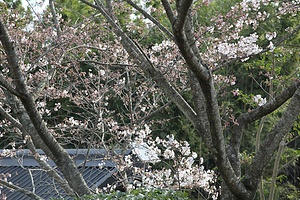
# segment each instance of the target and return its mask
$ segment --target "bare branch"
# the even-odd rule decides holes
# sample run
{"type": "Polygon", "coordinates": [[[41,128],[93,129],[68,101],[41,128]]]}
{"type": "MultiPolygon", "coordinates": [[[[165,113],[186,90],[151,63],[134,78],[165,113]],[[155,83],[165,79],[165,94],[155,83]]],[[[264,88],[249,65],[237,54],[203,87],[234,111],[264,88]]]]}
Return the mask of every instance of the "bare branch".
{"type": "Polygon", "coordinates": [[[153,17],[150,15],[144,10],[132,1],[130,0],[126,0],[127,3],[133,7],[142,14],[143,14],[144,17],[148,19],[152,22],[164,33],[170,38],[173,39],[174,36],[173,35],[170,31],[166,28],[158,21],[153,17]]]}
{"type": "Polygon", "coordinates": [[[186,36],[188,44],[189,42],[190,47],[192,50],[195,56],[197,56],[198,60],[203,64],[201,61],[201,58],[199,49],[197,45],[196,44],[196,39],[194,35],[195,30],[191,14],[189,13],[187,17],[187,19],[185,23],[184,29],[184,33],[186,36]]]}
{"type": "Polygon", "coordinates": [[[208,81],[210,76],[210,74],[209,70],[206,66],[202,65],[201,60],[198,59],[198,56],[195,55],[192,48],[190,48],[190,45],[185,35],[186,34],[180,33],[179,34],[175,34],[175,39],[179,49],[187,64],[190,69],[191,69],[198,79],[205,81],[208,81]]]}
{"type": "MultiPolygon", "coordinates": [[[[8,120],[16,127],[21,130],[23,134],[22,134],[25,139],[26,139],[27,143],[27,145],[35,157],[37,161],[44,170],[46,170],[47,174],[48,174],[56,180],[69,195],[74,195],[74,194],[73,190],[69,187],[67,182],[60,177],[45,161],[38,158],[39,156],[37,152],[35,150],[34,144],[33,144],[30,136],[29,135],[25,136],[27,131],[26,130],[23,125],[14,118],[1,107],[3,106],[0,106],[0,114],[6,118],[8,120]]],[[[41,142],[37,142],[40,144],[41,146],[41,142]]],[[[36,141],[36,139],[38,138],[34,137],[36,141]]]]}
{"type": "Polygon", "coordinates": [[[201,122],[198,123],[201,123],[201,126],[199,126],[198,131],[201,135],[203,139],[203,140],[208,148],[212,148],[212,140],[210,132],[210,127],[207,116],[206,105],[206,101],[200,85],[197,79],[191,71],[189,71],[189,80],[191,87],[191,89],[193,93],[195,98],[193,98],[195,106],[195,112],[196,110],[198,116],[202,116],[197,119],[201,122]]]}
{"type": "Polygon", "coordinates": [[[49,0],[49,3],[50,9],[53,19],[56,31],[57,31],[57,39],[60,40],[61,36],[61,31],[58,20],[57,19],[55,8],[53,0],[49,0]]]}
{"type": "Polygon", "coordinates": [[[21,192],[25,194],[31,198],[37,200],[43,200],[43,198],[42,198],[30,191],[20,187],[11,183],[5,181],[1,179],[0,180],[0,184],[10,189],[15,190],[21,192]]]}
{"type": "Polygon", "coordinates": [[[179,1],[178,14],[176,21],[175,19],[175,24],[172,26],[174,26],[173,30],[177,33],[178,33],[182,32],[187,16],[187,15],[192,4],[193,0],[187,0],[183,1],[179,1]]]}
{"type": "Polygon", "coordinates": [[[23,126],[22,125],[18,120],[13,117],[8,113],[6,112],[2,106],[0,106],[0,114],[6,118],[7,120],[11,122],[13,126],[17,127],[18,129],[22,130],[23,126]]]}
{"type": "Polygon", "coordinates": [[[280,120],[276,124],[273,128],[271,132],[267,135],[266,139],[262,142],[258,152],[254,158],[253,161],[249,167],[249,169],[246,173],[244,181],[246,187],[252,190],[256,190],[256,186],[261,177],[264,170],[272,156],[274,152],[286,134],[287,134],[298,117],[300,113],[300,87],[298,87],[291,100],[286,110],[280,120]]]}
{"type": "Polygon", "coordinates": [[[172,26],[175,21],[175,17],[170,4],[168,0],[161,0],[161,1],[163,5],[169,20],[171,22],[172,26]]]}
{"type": "Polygon", "coordinates": [[[275,42],[274,46],[278,46],[291,37],[297,34],[300,30],[300,25],[297,27],[292,31],[283,37],[279,39],[279,40],[275,42]]]}
{"type": "Polygon", "coordinates": [[[94,63],[99,65],[110,66],[124,66],[124,67],[128,66],[132,66],[132,64],[128,64],[116,63],[105,63],[93,60],[78,60],[78,62],[89,63],[94,63]]]}
{"type": "MultiPolygon", "coordinates": [[[[16,79],[14,81],[18,80],[22,80],[24,83],[24,78],[21,74],[19,69],[18,58],[14,49],[13,42],[14,44],[14,42],[10,40],[9,36],[5,27],[1,20],[0,23],[0,40],[2,44],[6,54],[8,62],[8,64],[14,77],[12,78],[16,79]]],[[[18,89],[18,87],[16,84],[16,89],[18,89]]],[[[19,91],[19,93],[23,93],[21,92],[19,91]]]]}
{"type": "Polygon", "coordinates": [[[44,27],[45,25],[43,19],[42,20],[41,15],[36,12],[36,10],[32,4],[33,3],[35,3],[30,1],[31,0],[26,0],[26,1],[29,6],[31,10],[38,19],[41,24],[43,24],[44,27]]]}
{"type": "Polygon", "coordinates": [[[292,158],[278,169],[279,172],[282,171],[282,170],[296,162],[296,160],[300,158],[300,155],[299,154],[297,155],[292,158]]]}
{"type": "Polygon", "coordinates": [[[1,85],[13,94],[19,97],[23,96],[16,90],[15,89],[2,75],[1,73],[0,76],[0,85],[1,85]]]}
{"type": "Polygon", "coordinates": [[[238,199],[248,199],[249,194],[241,181],[239,177],[235,172],[230,162],[230,160],[226,151],[225,139],[224,137],[219,110],[219,108],[214,87],[213,79],[211,77],[208,82],[200,80],[199,82],[201,86],[204,96],[206,100],[206,115],[207,115],[210,127],[210,132],[212,140],[213,148],[212,152],[214,156],[214,159],[222,176],[223,179],[230,190],[238,199]]]}
{"type": "Polygon", "coordinates": [[[160,112],[170,105],[171,105],[172,101],[170,101],[166,103],[152,112],[145,116],[141,118],[134,121],[133,123],[136,124],[141,122],[145,120],[150,118],[156,114],[160,112]]]}
{"type": "Polygon", "coordinates": [[[96,8],[94,9],[99,9],[99,7],[100,9],[99,4],[101,2],[97,1],[96,2],[98,5],[93,4],[85,0],[81,0],[81,1],[91,7],[96,8]]]}
{"type": "Polygon", "coordinates": [[[237,120],[238,124],[242,123],[240,124],[246,125],[274,111],[278,108],[294,95],[294,94],[299,86],[300,88],[300,80],[299,80],[287,88],[281,93],[274,98],[274,99],[263,105],[249,112],[243,114],[238,117],[237,120]]]}
{"type": "Polygon", "coordinates": [[[114,21],[106,11],[102,4],[94,5],[90,3],[85,0],[80,0],[93,8],[95,8],[101,12],[101,13],[107,20],[115,30],[115,33],[121,38],[121,42],[123,46],[131,57],[141,68],[146,74],[150,75],[153,79],[158,85],[172,100],[180,109],[191,122],[193,122],[192,118],[195,118],[196,114],[192,107],[191,107],[175,88],[171,85],[160,71],[154,67],[138,44],[129,38],[122,30],[114,21]]]}
{"type": "MultiPolygon", "coordinates": [[[[186,27],[186,31],[182,31],[184,24],[185,26],[185,21],[188,15],[188,12],[191,5],[191,1],[188,1],[187,5],[181,5],[179,11],[177,12],[184,12],[180,14],[178,14],[181,18],[185,18],[180,20],[176,19],[176,24],[178,25],[173,25],[172,27],[175,40],[176,43],[178,47],[188,66],[198,79],[202,79],[204,81],[208,81],[210,76],[210,73],[208,68],[201,63],[199,52],[195,46],[193,36],[191,36],[191,30],[193,29],[189,21],[186,27]]],[[[168,1],[166,0],[162,0],[166,12],[167,12],[168,16],[168,9],[171,9],[168,1]]],[[[180,3],[185,4],[185,1],[180,3]]],[[[169,19],[172,24],[172,19],[169,19]]]]}
{"type": "Polygon", "coordinates": [[[62,178],[45,160],[41,159],[41,157],[39,153],[37,152],[35,147],[30,136],[29,135],[26,137],[25,138],[27,142],[27,146],[30,150],[34,156],[35,159],[39,164],[51,178],[52,176],[56,182],[65,190],[68,195],[74,196],[75,192],[71,189],[65,179],[62,178]]]}

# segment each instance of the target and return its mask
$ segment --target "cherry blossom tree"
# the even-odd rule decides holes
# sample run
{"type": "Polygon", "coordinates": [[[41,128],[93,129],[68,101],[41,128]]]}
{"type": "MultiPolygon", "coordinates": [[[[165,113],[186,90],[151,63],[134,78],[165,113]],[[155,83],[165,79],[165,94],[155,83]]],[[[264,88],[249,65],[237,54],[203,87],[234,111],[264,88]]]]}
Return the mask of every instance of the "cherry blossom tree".
{"type": "MultiPolygon", "coordinates": [[[[99,11],[111,25],[111,29],[119,38],[122,45],[134,62],[138,66],[156,82],[158,86],[178,107],[191,122],[210,150],[223,180],[222,199],[231,199],[253,199],[256,193],[257,187],[263,173],[274,152],[299,115],[299,81],[297,77],[280,93],[267,102],[258,95],[253,99],[259,106],[238,116],[231,127],[231,136],[226,142],[219,109],[218,95],[215,84],[218,79],[217,72],[227,64],[234,61],[247,61],[251,56],[274,50],[278,46],[286,39],[298,33],[299,27],[295,27],[284,35],[278,36],[274,33],[267,33],[265,37],[269,44],[260,46],[258,42],[260,37],[256,31],[260,23],[268,19],[269,14],[262,8],[266,6],[272,6],[275,10],[278,18],[287,14],[295,16],[299,9],[299,1],[286,2],[274,1],[243,1],[234,5],[227,14],[215,16],[212,20],[214,24],[208,27],[204,25],[195,26],[195,18],[197,11],[215,1],[202,1],[198,2],[188,1],[161,1],[165,14],[169,21],[169,30],[150,15],[155,13],[155,8],[147,10],[138,2],[126,1],[144,17],[152,22],[152,26],[157,26],[167,37],[167,42],[163,43],[164,47],[173,49],[173,61],[179,56],[185,65],[190,81],[193,98],[192,104],[185,100],[176,87],[176,83],[171,81],[160,68],[171,63],[167,58],[167,63],[157,61],[155,57],[135,41],[130,38],[127,33],[118,22],[115,9],[126,3],[96,1],[93,3],[83,0],[83,2],[99,11]],[[269,133],[260,145],[259,149],[245,174],[241,175],[241,165],[239,157],[239,151],[244,130],[248,124],[273,112],[289,100],[288,105],[282,117],[269,133]],[[253,32],[245,36],[240,33],[249,26],[253,32]],[[280,37],[276,44],[271,40],[280,37]]],[[[162,46],[155,46],[154,51],[162,50],[162,46]]],[[[177,69],[175,65],[167,70],[177,69]]]]}
{"type": "MultiPolygon", "coordinates": [[[[273,30],[267,31],[258,30],[263,23],[269,23],[271,13],[278,19],[288,16],[295,17],[299,10],[299,1],[273,1],[269,0],[236,2],[224,13],[215,13],[210,20],[200,16],[218,1],[170,1],[166,0],[153,4],[149,1],[90,1],[82,0],[81,6],[85,6],[83,13],[75,24],[71,24],[58,12],[53,1],[49,1],[49,9],[30,27],[27,18],[16,11],[10,10],[1,17],[0,29],[1,51],[1,102],[0,113],[6,118],[0,123],[7,131],[1,134],[13,133],[14,141],[25,141],[25,143],[17,143],[17,148],[28,147],[36,156],[41,166],[71,195],[82,195],[91,193],[76,166],[63,148],[69,146],[81,148],[132,149],[136,156],[141,150],[138,145],[146,147],[151,150],[148,156],[150,161],[155,162],[163,161],[172,167],[145,171],[133,167],[133,157],[109,154],[117,163],[120,178],[127,189],[137,186],[147,186],[176,189],[201,187],[217,199],[217,188],[209,184],[215,182],[215,172],[203,170],[202,161],[185,141],[177,141],[171,134],[166,138],[151,138],[151,116],[172,103],[181,111],[204,142],[215,162],[222,179],[221,199],[254,199],[261,178],[276,149],[296,121],[300,110],[299,78],[295,72],[280,88],[278,92],[271,95],[254,94],[248,99],[252,106],[238,115],[226,108],[225,115],[222,109],[222,99],[225,88],[234,87],[237,81],[235,74],[225,74],[221,72],[231,67],[233,63],[247,63],[261,55],[283,48],[282,44],[297,35],[300,27],[288,27],[280,34],[273,30]],[[241,143],[248,125],[278,110],[281,106],[286,108],[283,114],[261,143],[253,159],[244,173],[241,169],[241,143]],[[49,168],[37,154],[34,148],[41,148],[56,164],[65,177],[63,178],[53,169],[49,168]],[[135,175],[142,177],[142,182],[129,182],[127,178],[127,169],[134,169],[135,175]],[[150,30],[155,30],[157,34],[154,44],[149,36],[150,30]],[[187,99],[186,92],[192,97],[187,99]]],[[[225,95],[239,97],[243,95],[238,87],[225,95]]],[[[279,74],[265,74],[270,80],[279,74]]]]}
{"type": "MultiPolygon", "coordinates": [[[[10,10],[4,14],[1,23],[2,63],[1,90],[1,114],[6,118],[0,123],[4,130],[1,134],[2,138],[11,138],[11,149],[4,151],[3,156],[14,156],[15,151],[22,148],[29,148],[40,165],[70,196],[80,196],[91,193],[84,180],[81,173],[63,147],[71,146],[77,148],[105,148],[108,152],[108,159],[115,161],[119,174],[115,176],[128,191],[136,186],[180,189],[195,187],[202,187],[216,199],[218,191],[212,185],[215,181],[215,174],[211,171],[205,171],[199,162],[195,160],[198,156],[195,152],[191,152],[187,143],[183,141],[179,142],[173,138],[168,142],[162,139],[158,139],[154,142],[149,135],[151,131],[144,121],[156,112],[169,104],[168,100],[151,79],[147,78],[141,70],[135,67],[125,50],[121,48],[119,41],[110,39],[112,33],[103,28],[102,36],[108,39],[104,42],[94,30],[99,26],[87,17],[83,22],[74,26],[62,26],[63,20],[56,12],[53,2],[49,2],[49,10],[37,18],[34,24],[30,24],[26,15],[14,10],[10,10]],[[163,162],[167,160],[174,160],[175,152],[179,152],[180,156],[177,163],[166,169],[145,172],[144,168],[135,168],[134,177],[141,177],[142,182],[130,183],[127,172],[132,170],[135,157],[115,154],[115,149],[122,149],[126,150],[134,148],[133,154],[139,157],[140,145],[154,149],[155,157],[163,157],[153,162],[163,162]],[[56,169],[50,167],[42,156],[37,153],[36,148],[42,149],[50,159],[55,162],[59,170],[64,175],[64,179],[56,169]],[[164,186],[162,182],[153,182],[156,178],[155,174],[165,174],[170,183],[164,186]],[[186,165],[185,174],[177,175],[186,165]],[[163,146],[158,150],[157,144],[163,146]],[[167,156],[171,153],[173,157],[167,156]]],[[[9,181],[10,174],[2,174],[0,182],[3,186],[23,192],[35,199],[41,199],[31,191],[20,188],[9,181]]],[[[118,185],[113,185],[106,190],[113,189],[118,185]]],[[[170,75],[169,79],[180,79],[170,75]]],[[[181,86],[186,80],[180,80],[181,86]]]]}

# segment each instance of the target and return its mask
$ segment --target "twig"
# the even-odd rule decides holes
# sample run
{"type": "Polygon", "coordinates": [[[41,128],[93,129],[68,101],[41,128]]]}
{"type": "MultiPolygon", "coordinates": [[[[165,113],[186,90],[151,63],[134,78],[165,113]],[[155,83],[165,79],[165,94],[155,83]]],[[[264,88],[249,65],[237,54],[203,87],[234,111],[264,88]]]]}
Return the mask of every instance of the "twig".
{"type": "Polygon", "coordinates": [[[127,3],[133,7],[138,11],[146,18],[150,20],[152,22],[164,33],[169,37],[173,39],[174,36],[173,35],[168,29],[163,26],[160,22],[150,15],[144,10],[132,1],[130,0],[126,0],[127,3]]]}
{"type": "Polygon", "coordinates": [[[25,189],[13,184],[0,179],[0,184],[10,189],[15,190],[21,192],[25,194],[33,199],[38,200],[42,200],[44,199],[30,191],[25,189]]]}

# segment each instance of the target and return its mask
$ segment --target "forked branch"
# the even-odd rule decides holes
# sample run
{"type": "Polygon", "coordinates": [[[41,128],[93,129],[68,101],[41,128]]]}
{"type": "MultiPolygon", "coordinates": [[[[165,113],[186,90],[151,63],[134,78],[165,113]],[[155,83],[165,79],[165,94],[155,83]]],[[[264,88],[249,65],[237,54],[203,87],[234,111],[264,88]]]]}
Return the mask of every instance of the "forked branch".
{"type": "Polygon", "coordinates": [[[184,25],[190,8],[192,4],[193,0],[187,0],[183,1],[178,1],[178,5],[179,3],[177,10],[178,10],[178,14],[174,24],[173,26],[174,26],[173,30],[177,33],[182,32],[183,30],[184,25]]]}
{"type": "Polygon", "coordinates": [[[85,0],[80,0],[90,6],[99,10],[113,28],[116,34],[121,38],[121,42],[123,46],[127,52],[139,67],[157,83],[160,88],[165,92],[180,109],[191,122],[193,122],[193,120],[197,115],[193,109],[186,101],[178,91],[170,84],[166,78],[150,61],[146,55],[136,42],[129,38],[126,34],[111,17],[107,12],[103,4],[99,4],[95,5],[85,0]]]}
{"type": "Polygon", "coordinates": [[[253,161],[249,167],[249,169],[246,173],[244,182],[245,182],[246,187],[250,189],[250,190],[254,190],[253,193],[255,192],[257,184],[267,164],[270,160],[274,152],[277,148],[279,144],[292,127],[294,123],[298,117],[300,113],[300,87],[298,87],[291,100],[286,110],[280,120],[276,124],[266,138],[261,144],[259,150],[253,160],[253,161]]]}

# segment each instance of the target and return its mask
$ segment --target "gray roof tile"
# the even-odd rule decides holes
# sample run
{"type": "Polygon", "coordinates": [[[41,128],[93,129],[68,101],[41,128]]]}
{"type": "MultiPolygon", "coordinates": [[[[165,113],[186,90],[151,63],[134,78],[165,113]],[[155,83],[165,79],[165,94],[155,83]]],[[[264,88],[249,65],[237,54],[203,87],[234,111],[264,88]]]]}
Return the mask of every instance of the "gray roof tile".
{"type": "MultiPolygon", "coordinates": [[[[38,163],[34,159],[28,150],[24,150],[17,152],[17,156],[13,158],[5,157],[0,157],[0,174],[10,173],[11,177],[7,179],[14,184],[33,192],[44,199],[65,197],[66,195],[61,187],[54,183],[53,179],[46,174],[46,172],[40,169],[38,163]]],[[[112,175],[116,172],[115,166],[113,162],[109,160],[105,160],[105,165],[101,170],[98,166],[106,152],[103,150],[96,150],[94,149],[90,151],[83,174],[84,178],[91,189],[101,188],[105,186],[109,183],[111,184],[114,180],[112,175]]],[[[1,189],[0,200],[2,195],[6,195],[8,200],[30,200],[31,198],[24,194],[16,191],[12,191],[4,187],[1,189]]],[[[67,150],[81,170],[81,166],[86,157],[87,149],[69,149],[67,150]]],[[[52,166],[55,166],[51,160],[46,161],[52,166]]],[[[42,156],[44,154],[40,149],[39,152],[42,156]]],[[[129,151],[125,152],[129,154],[129,151]]]]}

